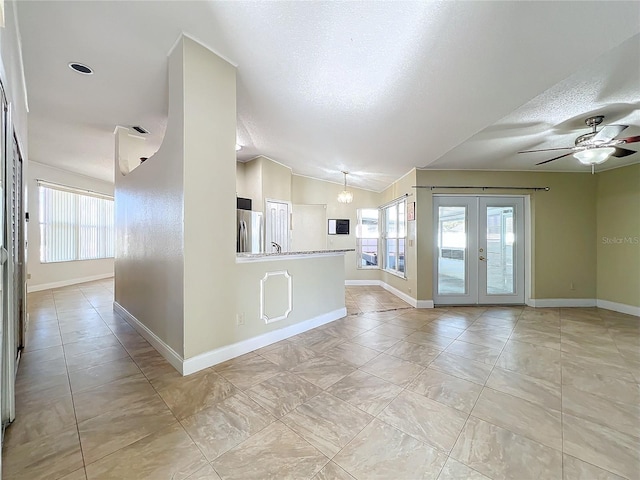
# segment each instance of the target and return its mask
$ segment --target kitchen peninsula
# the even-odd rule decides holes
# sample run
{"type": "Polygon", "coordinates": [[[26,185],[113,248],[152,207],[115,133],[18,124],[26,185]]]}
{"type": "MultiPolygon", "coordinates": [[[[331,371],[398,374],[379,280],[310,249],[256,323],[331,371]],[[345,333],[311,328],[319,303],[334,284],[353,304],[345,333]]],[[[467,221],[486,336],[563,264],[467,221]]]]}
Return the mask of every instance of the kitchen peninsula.
{"type": "Polygon", "coordinates": [[[330,250],[318,250],[304,251],[282,252],[245,253],[237,253],[236,263],[240,263],[254,261],[277,260],[281,257],[286,257],[286,259],[301,258],[312,258],[339,255],[341,256],[346,253],[355,251],[355,249],[334,249],[330,250]]]}
{"type": "Polygon", "coordinates": [[[220,347],[185,361],[183,367],[185,375],[266,346],[331,322],[346,316],[345,297],[345,274],[344,255],[354,249],[297,252],[267,253],[237,253],[236,258],[236,279],[235,318],[218,323],[216,332],[222,343],[220,347]]]}

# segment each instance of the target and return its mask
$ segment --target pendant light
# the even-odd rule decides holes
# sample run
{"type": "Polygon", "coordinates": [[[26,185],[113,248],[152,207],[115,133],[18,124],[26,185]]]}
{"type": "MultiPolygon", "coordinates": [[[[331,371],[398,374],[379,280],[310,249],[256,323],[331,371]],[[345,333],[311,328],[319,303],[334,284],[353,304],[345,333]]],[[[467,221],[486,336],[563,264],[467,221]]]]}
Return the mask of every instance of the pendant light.
{"type": "Polygon", "coordinates": [[[615,152],[615,147],[603,147],[599,148],[592,148],[576,152],[572,155],[584,165],[593,165],[602,163],[606,161],[609,157],[609,156],[615,152]]]}
{"type": "Polygon", "coordinates": [[[343,171],[342,172],[344,175],[344,191],[340,192],[337,199],[339,203],[342,203],[347,204],[352,202],[353,200],[353,194],[347,190],[347,182],[346,177],[348,173],[349,172],[343,171]]]}

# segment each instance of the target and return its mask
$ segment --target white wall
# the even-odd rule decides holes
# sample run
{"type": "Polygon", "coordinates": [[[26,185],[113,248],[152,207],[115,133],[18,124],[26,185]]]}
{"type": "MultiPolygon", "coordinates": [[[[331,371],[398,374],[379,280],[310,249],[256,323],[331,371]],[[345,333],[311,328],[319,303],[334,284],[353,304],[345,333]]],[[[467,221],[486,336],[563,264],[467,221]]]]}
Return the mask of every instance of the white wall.
{"type": "Polygon", "coordinates": [[[91,260],[51,263],[40,263],[40,241],[37,179],[45,180],[50,182],[89,190],[113,196],[114,188],[113,184],[32,161],[29,165],[27,177],[27,193],[28,203],[27,207],[30,217],[27,229],[28,254],[27,265],[27,272],[32,277],[27,281],[28,291],[33,291],[73,284],[93,279],[111,277],[114,271],[114,259],[91,260]]]}
{"type": "Polygon", "coordinates": [[[22,62],[22,57],[15,2],[4,2],[5,27],[0,29],[0,77],[4,86],[7,99],[11,106],[13,123],[21,149],[24,161],[28,158],[27,132],[27,114],[28,108],[26,87],[24,81],[24,74],[22,62]]]}

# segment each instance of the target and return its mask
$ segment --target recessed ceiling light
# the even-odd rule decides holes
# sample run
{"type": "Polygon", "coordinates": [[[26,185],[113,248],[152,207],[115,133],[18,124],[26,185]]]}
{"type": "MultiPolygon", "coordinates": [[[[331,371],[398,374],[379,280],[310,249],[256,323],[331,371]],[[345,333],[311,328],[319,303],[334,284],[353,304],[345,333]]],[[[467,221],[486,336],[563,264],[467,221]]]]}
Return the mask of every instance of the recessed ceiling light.
{"type": "Polygon", "coordinates": [[[80,63],[74,62],[72,62],[68,64],[70,68],[78,73],[86,75],[91,75],[94,73],[92,69],[86,65],[80,63]]]}
{"type": "Polygon", "coordinates": [[[242,146],[238,144],[235,145],[235,150],[238,151],[240,151],[242,148],[242,146]]]}

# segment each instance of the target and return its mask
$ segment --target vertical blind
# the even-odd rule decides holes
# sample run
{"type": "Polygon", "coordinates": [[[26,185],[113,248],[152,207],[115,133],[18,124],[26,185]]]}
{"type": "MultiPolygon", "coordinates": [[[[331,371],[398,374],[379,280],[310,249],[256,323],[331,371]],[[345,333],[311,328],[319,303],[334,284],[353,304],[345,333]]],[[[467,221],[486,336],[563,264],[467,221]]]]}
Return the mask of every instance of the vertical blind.
{"type": "Polygon", "coordinates": [[[113,197],[101,194],[50,183],[38,180],[39,198],[39,219],[41,240],[40,261],[44,263],[110,258],[114,257],[114,204],[113,197]]]}

